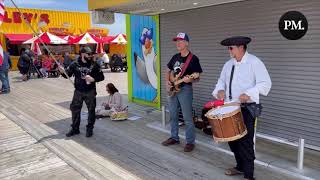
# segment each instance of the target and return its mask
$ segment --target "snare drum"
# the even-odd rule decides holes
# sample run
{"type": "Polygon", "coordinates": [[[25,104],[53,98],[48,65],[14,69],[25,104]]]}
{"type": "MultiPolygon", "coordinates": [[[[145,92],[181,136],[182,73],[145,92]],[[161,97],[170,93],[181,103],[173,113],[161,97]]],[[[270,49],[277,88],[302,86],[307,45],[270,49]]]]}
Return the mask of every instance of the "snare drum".
{"type": "Polygon", "coordinates": [[[216,108],[214,108],[207,112],[205,116],[207,117],[212,128],[211,128],[213,136],[213,139],[217,142],[227,142],[236,140],[241,138],[247,134],[247,130],[245,125],[243,119],[240,106],[238,105],[231,104],[227,104],[216,108]]]}

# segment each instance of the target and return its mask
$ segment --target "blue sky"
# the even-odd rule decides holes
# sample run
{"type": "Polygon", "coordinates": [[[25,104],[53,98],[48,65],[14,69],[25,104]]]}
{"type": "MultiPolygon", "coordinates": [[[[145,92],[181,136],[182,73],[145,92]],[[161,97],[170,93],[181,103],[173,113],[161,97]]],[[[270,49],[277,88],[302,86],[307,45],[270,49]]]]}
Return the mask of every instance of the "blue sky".
{"type": "MultiPolygon", "coordinates": [[[[28,8],[45,9],[58,10],[69,11],[73,11],[88,12],[88,4],[87,0],[14,0],[18,7],[23,8],[28,8]]],[[[116,14],[115,17],[115,23],[110,25],[93,25],[93,26],[106,28],[110,29],[110,35],[115,35],[119,33],[125,33],[125,15],[121,14],[116,14]]],[[[13,5],[10,0],[5,0],[5,6],[13,7],[13,5]]]]}

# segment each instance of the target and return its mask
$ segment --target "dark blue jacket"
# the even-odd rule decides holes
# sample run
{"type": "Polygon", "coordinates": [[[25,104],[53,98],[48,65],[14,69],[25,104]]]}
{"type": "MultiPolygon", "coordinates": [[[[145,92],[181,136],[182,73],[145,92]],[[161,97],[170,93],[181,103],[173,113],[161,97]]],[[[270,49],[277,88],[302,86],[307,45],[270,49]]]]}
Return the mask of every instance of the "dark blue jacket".
{"type": "Polygon", "coordinates": [[[3,64],[1,65],[0,66],[0,70],[1,72],[8,71],[10,68],[11,70],[12,64],[9,54],[6,52],[4,52],[3,64]]]}
{"type": "Polygon", "coordinates": [[[23,52],[20,56],[18,62],[18,67],[29,67],[31,62],[31,58],[28,54],[27,52],[23,52]]]}

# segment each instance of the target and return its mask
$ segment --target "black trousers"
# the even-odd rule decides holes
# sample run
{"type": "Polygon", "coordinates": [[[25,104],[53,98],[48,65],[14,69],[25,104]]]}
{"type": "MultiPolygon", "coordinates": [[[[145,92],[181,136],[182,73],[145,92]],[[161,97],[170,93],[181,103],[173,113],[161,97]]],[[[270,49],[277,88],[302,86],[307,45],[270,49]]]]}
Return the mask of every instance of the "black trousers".
{"type": "Polygon", "coordinates": [[[242,113],[245,125],[246,125],[248,131],[247,135],[240,139],[235,141],[232,141],[228,143],[231,150],[234,154],[237,163],[236,168],[240,171],[244,172],[244,178],[253,179],[254,169],[254,163],[255,157],[254,148],[254,144],[253,140],[254,136],[254,130],[255,120],[246,108],[241,108],[242,113]]]}
{"type": "Polygon", "coordinates": [[[70,109],[72,113],[72,123],[71,125],[72,129],[77,130],[79,130],[80,123],[81,119],[81,111],[83,103],[83,101],[85,102],[88,109],[88,120],[87,129],[92,129],[94,128],[95,118],[96,98],[96,90],[94,89],[87,92],[81,92],[77,90],[74,91],[74,94],[71,105],[70,104],[70,109]]]}

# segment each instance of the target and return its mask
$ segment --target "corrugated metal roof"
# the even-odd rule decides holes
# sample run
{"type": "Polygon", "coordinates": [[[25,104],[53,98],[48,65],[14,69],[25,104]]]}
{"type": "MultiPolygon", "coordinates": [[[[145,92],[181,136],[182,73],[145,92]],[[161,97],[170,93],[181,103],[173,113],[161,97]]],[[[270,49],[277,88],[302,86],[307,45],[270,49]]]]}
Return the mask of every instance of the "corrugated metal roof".
{"type": "Polygon", "coordinates": [[[124,0],[110,1],[92,0],[88,0],[88,4],[89,10],[102,10],[110,12],[122,13],[129,14],[133,14],[152,15],[165,13],[185,10],[192,9],[209,6],[216,5],[233,2],[242,1],[244,0],[124,0]]]}

